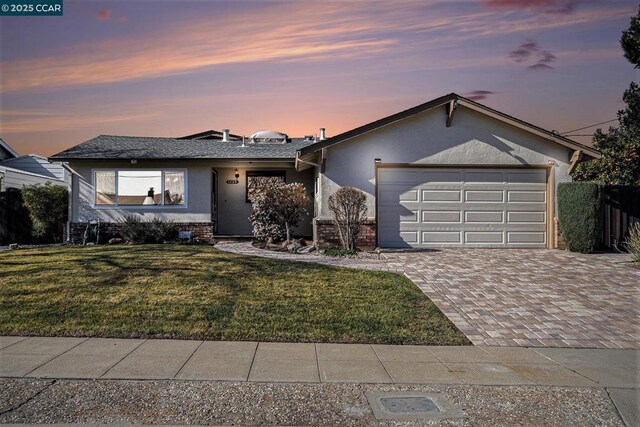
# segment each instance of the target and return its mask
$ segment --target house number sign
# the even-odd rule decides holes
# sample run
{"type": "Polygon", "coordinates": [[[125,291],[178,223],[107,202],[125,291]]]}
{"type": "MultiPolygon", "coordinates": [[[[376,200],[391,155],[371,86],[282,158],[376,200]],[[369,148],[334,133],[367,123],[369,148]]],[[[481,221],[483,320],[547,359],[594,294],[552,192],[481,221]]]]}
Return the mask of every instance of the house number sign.
{"type": "Polygon", "coordinates": [[[236,179],[234,180],[227,180],[226,183],[229,184],[238,184],[239,182],[240,181],[236,179]]]}

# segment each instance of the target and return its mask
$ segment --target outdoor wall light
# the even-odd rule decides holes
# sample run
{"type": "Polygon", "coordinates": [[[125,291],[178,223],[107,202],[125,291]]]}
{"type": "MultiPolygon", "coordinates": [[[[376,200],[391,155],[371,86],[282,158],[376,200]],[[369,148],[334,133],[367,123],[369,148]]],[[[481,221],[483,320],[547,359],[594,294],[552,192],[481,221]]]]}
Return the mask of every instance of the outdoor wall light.
{"type": "Polygon", "coordinates": [[[381,159],[380,158],[376,158],[375,157],[374,162],[377,164],[381,163],[381,159]]]}
{"type": "Polygon", "coordinates": [[[238,179],[240,175],[237,168],[236,170],[235,168],[235,178],[238,179]]]}

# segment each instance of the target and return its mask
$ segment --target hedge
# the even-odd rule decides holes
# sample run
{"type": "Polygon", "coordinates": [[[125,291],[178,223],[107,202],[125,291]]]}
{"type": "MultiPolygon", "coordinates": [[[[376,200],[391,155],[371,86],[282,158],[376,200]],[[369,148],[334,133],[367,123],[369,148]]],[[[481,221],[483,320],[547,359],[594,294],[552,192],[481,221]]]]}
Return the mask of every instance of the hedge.
{"type": "Polygon", "coordinates": [[[560,227],[567,249],[575,252],[590,253],[595,251],[600,247],[602,232],[603,192],[603,185],[593,182],[571,182],[567,183],[559,183],[557,191],[558,213],[560,227]]]}

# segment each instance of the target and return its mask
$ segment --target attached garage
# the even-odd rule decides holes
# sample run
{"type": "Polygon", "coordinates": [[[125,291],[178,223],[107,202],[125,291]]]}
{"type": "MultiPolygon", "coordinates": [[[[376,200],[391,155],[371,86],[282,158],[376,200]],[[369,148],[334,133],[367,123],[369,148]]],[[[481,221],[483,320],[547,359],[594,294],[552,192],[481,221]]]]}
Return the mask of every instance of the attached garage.
{"type": "Polygon", "coordinates": [[[563,136],[455,94],[449,94],[348,131],[299,150],[296,160],[298,169],[316,167],[314,241],[321,247],[338,246],[340,242],[328,203],[332,194],[344,187],[355,187],[366,195],[367,218],[359,236],[359,248],[443,248],[454,247],[487,248],[554,248],[559,231],[555,218],[555,190],[558,183],[570,181],[572,171],[579,162],[600,157],[598,151],[563,136]]]}
{"type": "Polygon", "coordinates": [[[436,247],[496,247],[545,248],[548,241],[548,201],[547,168],[510,168],[380,167],[378,171],[377,208],[379,246],[396,248],[409,247],[417,248],[436,247]]]}

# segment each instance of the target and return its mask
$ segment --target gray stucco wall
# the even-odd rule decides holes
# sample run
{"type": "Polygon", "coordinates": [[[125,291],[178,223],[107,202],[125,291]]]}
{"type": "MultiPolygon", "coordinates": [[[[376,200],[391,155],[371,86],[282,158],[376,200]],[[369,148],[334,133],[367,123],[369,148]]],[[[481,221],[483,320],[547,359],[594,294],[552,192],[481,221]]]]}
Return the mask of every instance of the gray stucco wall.
{"type": "MultiPolygon", "coordinates": [[[[135,214],[146,220],[150,220],[157,216],[163,219],[179,222],[211,222],[212,183],[213,169],[218,173],[218,234],[251,235],[251,225],[248,218],[251,212],[251,204],[245,201],[245,184],[246,170],[265,170],[270,169],[287,170],[287,182],[302,182],[309,191],[313,191],[313,171],[296,172],[289,163],[263,163],[256,165],[208,162],[180,161],[140,161],[134,166],[129,161],[89,162],[71,162],[69,166],[78,174],[73,176],[72,191],[71,222],[85,222],[92,219],[99,219],[104,222],[115,222],[131,214],[135,214]],[[187,202],[185,207],[154,206],[150,207],[137,206],[117,207],[94,207],[93,171],[98,169],[185,169],[187,174],[187,202]],[[235,179],[234,175],[236,167],[240,175],[239,184],[226,184],[227,180],[235,179]]],[[[311,235],[310,215],[300,226],[296,233],[311,235]]]]}
{"type": "Polygon", "coordinates": [[[367,193],[369,216],[373,218],[375,210],[375,159],[380,158],[382,163],[400,163],[424,165],[437,164],[490,165],[537,165],[548,166],[550,160],[555,161],[554,172],[555,183],[571,180],[568,172],[571,150],[518,128],[464,107],[460,106],[449,129],[445,124],[445,107],[438,108],[398,122],[328,148],[325,173],[320,175],[319,204],[319,218],[331,218],[328,208],[328,197],[343,186],[353,186],[367,193]]]}

